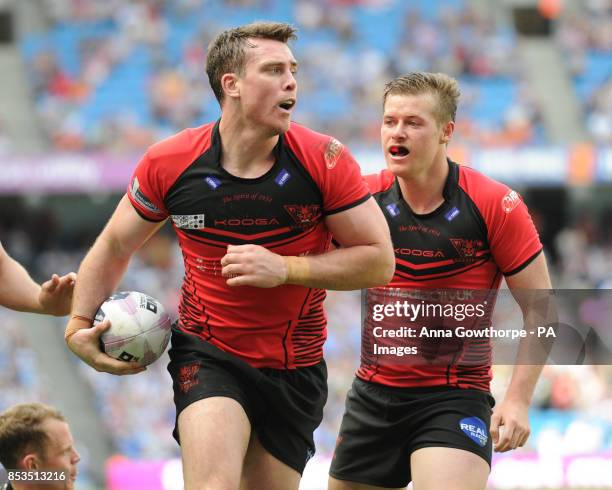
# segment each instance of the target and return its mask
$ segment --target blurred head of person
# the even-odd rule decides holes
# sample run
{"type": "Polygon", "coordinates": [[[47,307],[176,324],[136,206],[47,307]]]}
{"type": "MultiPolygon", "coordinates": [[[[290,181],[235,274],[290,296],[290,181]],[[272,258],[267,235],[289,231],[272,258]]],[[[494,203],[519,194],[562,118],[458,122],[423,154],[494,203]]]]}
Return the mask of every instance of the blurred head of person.
{"type": "Polygon", "coordinates": [[[27,483],[15,481],[11,484],[15,490],[24,489],[33,490],[40,487],[48,490],[55,489],[73,489],[77,473],[77,467],[80,457],[75,448],[73,439],[68,424],[62,414],[57,410],[49,406],[39,403],[29,403],[13,406],[0,414],[0,463],[8,470],[22,470],[52,472],[64,472],[65,480],[53,482],[27,483]]]}
{"type": "Polygon", "coordinates": [[[206,64],[206,71],[213,91],[222,109],[223,117],[233,119],[236,123],[246,127],[255,127],[272,136],[284,133],[289,127],[292,111],[297,100],[297,82],[295,78],[297,70],[297,63],[287,43],[296,38],[296,29],[289,24],[272,22],[257,22],[224,31],[211,42],[208,48],[206,64]]]}
{"type": "Polygon", "coordinates": [[[453,134],[460,91],[457,80],[442,73],[412,72],[396,78],[386,84],[383,97],[383,119],[381,129],[381,142],[388,168],[396,175],[407,179],[425,177],[432,171],[446,165],[446,146],[453,134]]]}

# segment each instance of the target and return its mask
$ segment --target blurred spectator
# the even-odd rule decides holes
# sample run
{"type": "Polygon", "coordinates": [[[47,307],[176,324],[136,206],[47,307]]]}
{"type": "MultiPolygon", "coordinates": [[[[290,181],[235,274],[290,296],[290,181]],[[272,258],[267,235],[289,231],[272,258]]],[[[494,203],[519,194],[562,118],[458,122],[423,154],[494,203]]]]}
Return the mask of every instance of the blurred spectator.
{"type": "Polygon", "coordinates": [[[591,0],[584,3],[585,9],[568,9],[560,19],[556,31],[556,39],[560,50],[574,79],[578,97],[582,100],[585,116],[585,125],[590,135],[595,143],[606,145],[612,144],[612,6],[609,1],[591,0]]]}
{"type": "MultiPolygon", "coordinates": [[[[595,142],[602,145],[612,145],[612,66],[610,69],[610,76],[605,83],[594,92],[587,106],[588,115],[587,116],[587,127],[595,142]]],[[[612,52],[611,54],[611,65],[612,63],[612,52]]]]}

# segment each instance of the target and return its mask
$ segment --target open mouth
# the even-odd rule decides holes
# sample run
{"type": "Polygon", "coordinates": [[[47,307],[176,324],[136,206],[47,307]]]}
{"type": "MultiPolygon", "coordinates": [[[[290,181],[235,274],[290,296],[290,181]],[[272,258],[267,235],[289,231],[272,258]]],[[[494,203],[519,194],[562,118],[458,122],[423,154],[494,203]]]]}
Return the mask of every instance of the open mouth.
{"type": "Polygon", "coordinates": [[[279,107],[284,110],[288,111],[292,109],[295,105],[296,102],[295,99],[287,99],[279,104],[279,107]]]}
{"type": "Polygon", "coordinates": [[[405,147],[397,145],[394,145],[389,148],[389,153],[393,156],[402,157],[406,156],[411,152],[405,147]]]}

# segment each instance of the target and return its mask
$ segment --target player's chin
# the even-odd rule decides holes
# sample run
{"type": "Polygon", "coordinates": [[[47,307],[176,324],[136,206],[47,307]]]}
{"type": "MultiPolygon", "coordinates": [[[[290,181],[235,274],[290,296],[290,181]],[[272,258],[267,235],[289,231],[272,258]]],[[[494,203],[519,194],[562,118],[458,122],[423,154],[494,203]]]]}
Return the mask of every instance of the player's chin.
{"type": "Polygon", "coordinates": [[[395,176],[401,177],[410,172],[407,167],[407,163],[405,159],[401,159],[393,158],[386,154],[386,161],[387,167],[395,176]]]}
{"type": "Polygon", "coordinates": [[[291,120],[290,115],[289,117],[285,117],[277,119],[272,126],[273,131],[277,134],[282,134],[286,133],[289,129],[290,128],[291,120]]]}
{"type": "Polygon", "coordinates": [[[265,121],[264,124],[260,123],[260,127],[265,128],[266,136],[271,137],[281,135],[287,132],[290,125],[289,121],[286,122],[278,120],[272,121],[265,121]]]}

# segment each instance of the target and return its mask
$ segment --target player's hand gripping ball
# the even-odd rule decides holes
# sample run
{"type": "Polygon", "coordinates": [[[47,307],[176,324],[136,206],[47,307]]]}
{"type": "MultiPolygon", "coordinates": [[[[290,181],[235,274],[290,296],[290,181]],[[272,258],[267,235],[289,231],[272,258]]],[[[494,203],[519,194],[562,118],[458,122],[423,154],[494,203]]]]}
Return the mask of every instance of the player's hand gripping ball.
{"type": "Polygon", "coordinates": [[[107,319],[111,321],[111,327],[101,335],[101,347],[104,352],[115,359],[131,362],[136,362],[142,366],[147,366],[159,358],[167,347],[171,333],[171,319],[160,302],[145,294],[134,291],[115,293],[101,305],[95,316],[94,326],[107,319]]]}

